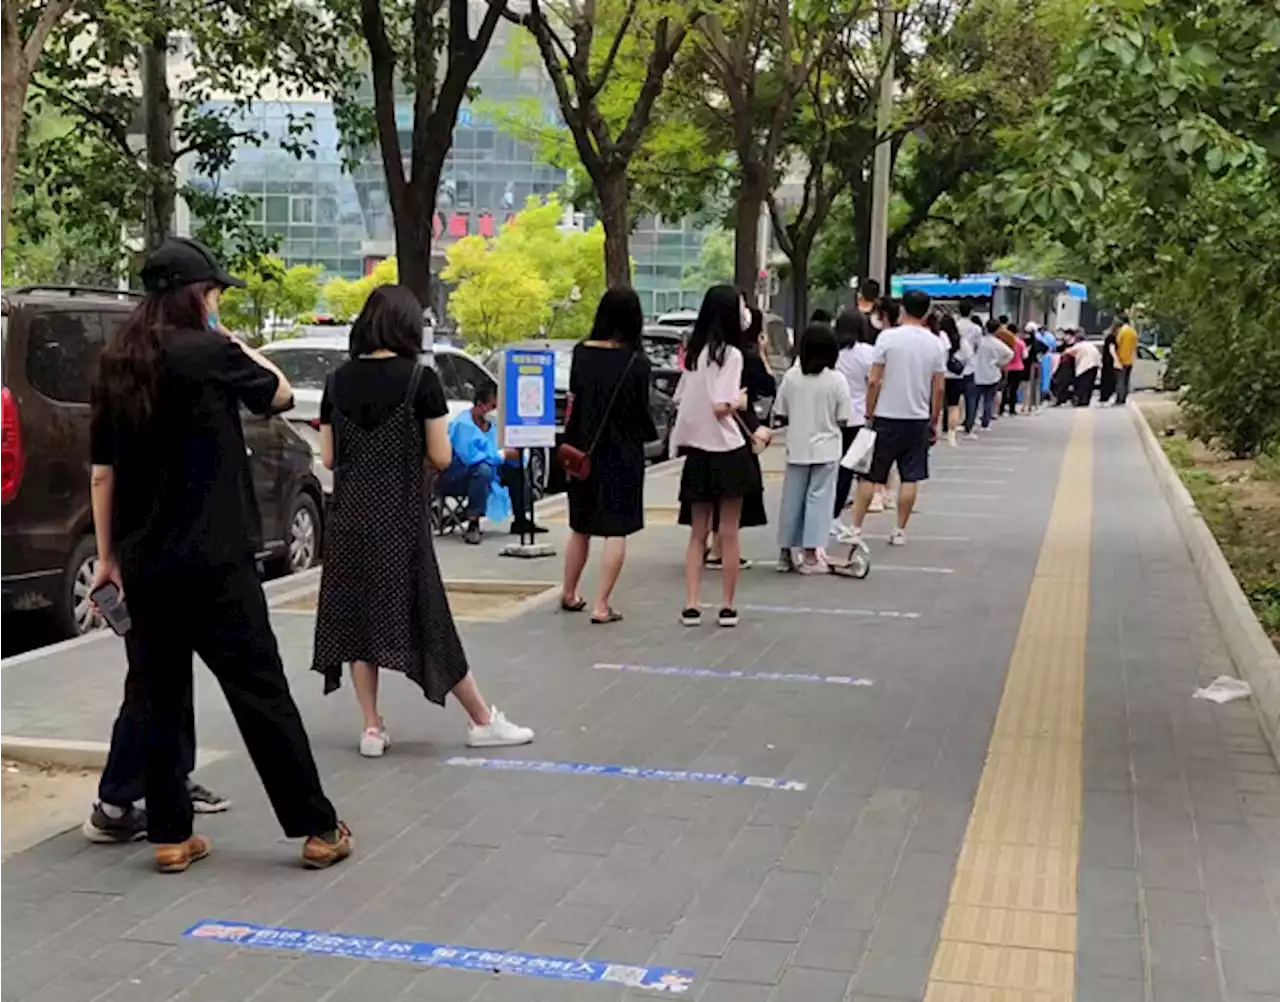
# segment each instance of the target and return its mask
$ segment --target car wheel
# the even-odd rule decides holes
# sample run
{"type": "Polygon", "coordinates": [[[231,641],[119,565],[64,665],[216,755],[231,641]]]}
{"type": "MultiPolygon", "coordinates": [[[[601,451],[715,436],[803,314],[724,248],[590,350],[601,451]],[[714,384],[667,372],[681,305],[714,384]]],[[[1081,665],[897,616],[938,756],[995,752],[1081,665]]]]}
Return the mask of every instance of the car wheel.
{"type": "Polygon", "coordinates": [[[314,500],[307,494],[302,494],[296,499],[289,520],[286,540],[287,546],[286,569],[288,573],[298,573],[315,566],[319,558],[320,524],[318,509],[314,500]]]}
{"type": "Polygon", "coordinates": [[[98,566],[97,543],[91,535],[80,540],[74,549],[66,571],[62,596],[54,615],[60,634],[69,637],[85,635],[103,627],[105,622],[93,606],[90,596],[98,566]]]}

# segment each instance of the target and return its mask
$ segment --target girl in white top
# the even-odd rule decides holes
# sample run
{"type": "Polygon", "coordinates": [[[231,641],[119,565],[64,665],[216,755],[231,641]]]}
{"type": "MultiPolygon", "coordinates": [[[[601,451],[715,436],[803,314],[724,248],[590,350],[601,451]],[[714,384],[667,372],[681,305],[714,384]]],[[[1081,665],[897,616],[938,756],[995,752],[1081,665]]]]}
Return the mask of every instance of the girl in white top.
{"type": "Polygon", "coordinates": [[[741,388],[743,357],[739,344],[752,319],[742,295],[730,286],[714,286],[706,294],[685,351],[685,370],[676,389],[677,413],[671,441],[685,456],[680,488],[680,501],[690,505],[691,531],[686,554],[686,598],[680,621],[687,626],[698,626],[701,621],[699,596],[707,536],[715,511],[719,509],[719,533],[723,566],[723,601],[718,618],[719,626],[735,627],[739,619],[734,602],[741,555],[739,528],[743,497],[760,489],[759,476],[738,411],[747,408],[746,394],[741,388]]]}
{"type": "MultiPolygon", "coordinates": [[[[837,317],[834,325],[838,349],[835,371],[845,378],[850,393],[853,420],[842,429],[842,453],[848,450],[861,426],[865,413],[869,376],[874,357],[874,344],[878,330],[869,316],[851,308],[844,311],[837,317]]],[[[853,531],[840,521],[840,515],[848,502],[855,476],[853,471],[840,466],[837,470],[836,488],[832,512],[831,533],[841,541],[848,541],[853,531]]]]}
{"type": "Polygon", "coordinates": [[[812,324],[804,331],[800,343],[798,364],[788,371],[780,386],[775,401],[775,414],[788,419],[787,462],[779,524],[779,571],[799,570],[803,574],[825,574],[828,570],[823,547],[829,528],[829,517],[835,493],[837,465],[842,454],[842,428],[853,424],[854,412],[848,381],[834,369],[838,353],[835,333],[825,324],[812,324]]]}

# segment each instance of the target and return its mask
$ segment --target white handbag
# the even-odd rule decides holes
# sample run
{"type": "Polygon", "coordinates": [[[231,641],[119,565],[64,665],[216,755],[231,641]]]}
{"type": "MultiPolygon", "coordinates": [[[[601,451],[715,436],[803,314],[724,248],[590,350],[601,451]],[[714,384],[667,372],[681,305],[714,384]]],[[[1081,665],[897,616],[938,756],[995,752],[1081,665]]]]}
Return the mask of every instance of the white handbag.
{"type": "Polygon", "coordinates": [[[876,439],[876,434],[874,430],[863,427],[858,432],[840,462],[841,466],[856,473],[865,474],[870,470],[876,439]]]}

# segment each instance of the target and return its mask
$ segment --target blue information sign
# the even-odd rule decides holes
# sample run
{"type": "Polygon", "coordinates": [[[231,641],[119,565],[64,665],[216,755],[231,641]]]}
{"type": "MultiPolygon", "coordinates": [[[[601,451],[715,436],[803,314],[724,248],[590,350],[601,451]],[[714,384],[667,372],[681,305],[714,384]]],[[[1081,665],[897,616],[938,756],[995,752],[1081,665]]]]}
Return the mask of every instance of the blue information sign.
{"type": "Polygon", "coordinates": [[[549,448],[555,445],[556,426],[555,383],[556,356],[554,351],[507,349],[503,352],[502,368],[503,380],[502,414],[503,446],[510,448],[549,448]]]}

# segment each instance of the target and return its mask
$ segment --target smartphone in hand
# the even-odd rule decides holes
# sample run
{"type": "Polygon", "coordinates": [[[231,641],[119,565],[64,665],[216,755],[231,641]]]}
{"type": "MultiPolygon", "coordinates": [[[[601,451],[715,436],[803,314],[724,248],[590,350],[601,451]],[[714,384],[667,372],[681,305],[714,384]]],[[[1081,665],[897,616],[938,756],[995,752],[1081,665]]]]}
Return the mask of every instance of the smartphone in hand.
{"type": "Polygon", "coordinates": [[[120,592],[114,583],[108,582],[91,592],[90,597],[101,613],[110,628],[118,635],[123,637],[131,628],[131,619],[120,592]]]}

